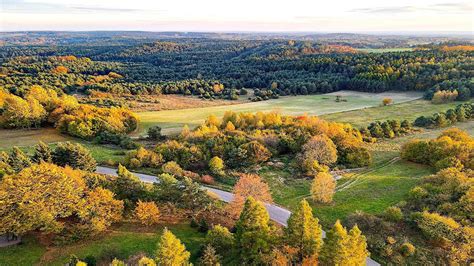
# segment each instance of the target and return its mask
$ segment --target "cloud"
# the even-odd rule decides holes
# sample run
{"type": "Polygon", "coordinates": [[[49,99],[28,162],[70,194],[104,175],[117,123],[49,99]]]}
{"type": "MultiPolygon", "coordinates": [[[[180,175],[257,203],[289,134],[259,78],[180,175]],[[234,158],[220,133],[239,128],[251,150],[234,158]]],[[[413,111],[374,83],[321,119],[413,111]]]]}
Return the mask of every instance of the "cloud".
{"type": "Polygon", "coordinates": [[[470,13],[474,10],[471,4],[462,2],[456,3],[443,3],[435,4],[424,6],[416,6],[412,5],[404,6],[380,7],[360,8],[350,10],[350,12],[360,13],[377,14],[398,14],[403,13],[424,12],[447,13],[470,13]]]}
{"type": "Polygon", "coordinates": [[[70,5],[57,3],[47,2],[40,2],[42,1],[34,2],[30,2],[23,0],[2,0],[2,6],[1,8],[3,12],[16,13],[30,13],[34,14],[43,13],[87,13],[91,12],[112,13],[117,13],[124,12],[122,13],[137,12],[145,12],[160,13],[164,11],[160,10],[146,9],[124,8],[119,8],[109,7],[90,5],[70,5]]]}

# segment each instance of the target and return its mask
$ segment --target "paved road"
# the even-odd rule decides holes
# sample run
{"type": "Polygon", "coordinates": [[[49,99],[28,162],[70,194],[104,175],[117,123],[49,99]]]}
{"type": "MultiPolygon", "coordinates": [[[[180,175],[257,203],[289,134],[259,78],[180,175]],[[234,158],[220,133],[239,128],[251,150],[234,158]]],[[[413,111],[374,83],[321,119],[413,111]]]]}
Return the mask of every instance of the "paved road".
{"type": "MultiPolygon", "coordinates": [[[[265,206],[269,214],[270,219],[284,226],[287,226],[287,221],[292,213],[288,210],[283,208],[276,205],[266,203],[265,206]]],[[[225,202],[231,202],[235,196],[232,193],[225,191],[213,188],[203,186],[203,188],[218,195],[221,200],[225,202]]],[[[118,170],[111,168],[98,166],[96,172],[98,173],[116,176],[117,175],[116,171],[118,170]]],[[[140,178],[143,182],[152,183],[156,181],[156,177],[155,176],[137,173],[132,173],[140,178]]],[[[368,257],[365,265],[372,266],[376,266],[380,265],[380,264],[368,257]]],[[[323,236],[324,238],[326,233],[323,230],[323,236]]]]}

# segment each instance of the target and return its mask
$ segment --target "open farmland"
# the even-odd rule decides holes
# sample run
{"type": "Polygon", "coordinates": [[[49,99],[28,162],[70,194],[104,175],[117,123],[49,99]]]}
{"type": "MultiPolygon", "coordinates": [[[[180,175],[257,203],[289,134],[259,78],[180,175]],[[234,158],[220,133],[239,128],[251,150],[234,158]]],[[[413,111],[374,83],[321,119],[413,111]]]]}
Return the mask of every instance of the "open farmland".
{"type": "Polygon", "coordinates": [[[142,134],[151,126],[157,125],[163,128],[163,133],[168,134],[178,133],[185,124],[191,127],[199,125],[210,115],[222,116],[226,111],[243,112],[256,112],[260,111],[265,112],[275,111],[289,115],[300,115],[304,114],[313,115],[320,115],[352,110],[356,110],[380,105],[383,98],[392,98],[395,103],[405,102],[420,98],[422,94],[414,92],[389,92],[376,94],[346,91],[339,91],[339,92],[317,95],[295,96],[282,97],[278,99],[227,106],[221,106],[162,111],[156,112],[147,112],[139,113],[141,123],[138,133],[142,134]],[[337,95],[341,96],[344,101],[336,102],[335,100],[337,95]]]}

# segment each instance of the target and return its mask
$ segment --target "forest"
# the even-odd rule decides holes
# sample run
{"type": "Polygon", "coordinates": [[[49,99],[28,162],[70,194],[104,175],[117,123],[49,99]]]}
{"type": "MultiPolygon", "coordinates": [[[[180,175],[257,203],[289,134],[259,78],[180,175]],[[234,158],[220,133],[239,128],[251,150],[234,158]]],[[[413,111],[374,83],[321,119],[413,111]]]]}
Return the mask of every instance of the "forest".
{"type": "Polygon", "coordinates": [[[458,38],[338,34],[127,32],[19,32],[1,34],[0,61],[0,265],[126,266],[233,265],[467,265],[474,263],[473,195],[474,141],[473,137],[474,47],[469,40],[458,38]],[[137,104],[158,105],[167,102],[168,121],[161,116],[161,107],[149,110],[137,104]],[[165,132],[166,128],[178,126],[179,133],[165,132]],[[190,117],[189,112],[199,113],[199,117],[190,117]]]}

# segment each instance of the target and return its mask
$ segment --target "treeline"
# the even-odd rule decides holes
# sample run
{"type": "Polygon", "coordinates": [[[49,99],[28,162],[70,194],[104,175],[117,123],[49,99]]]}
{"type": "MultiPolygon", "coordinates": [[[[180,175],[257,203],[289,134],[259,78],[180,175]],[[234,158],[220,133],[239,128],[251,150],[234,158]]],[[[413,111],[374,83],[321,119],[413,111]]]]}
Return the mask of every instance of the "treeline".
{"type": "Polygon", "coordinates": [[[430,128],[445,127],[456,123],[457,122],[463,122],[472,119],[474,116],[474,103],[465,103],[458,105],[454,108],[449,109],[445,112],[436,113],[430,116],[420,116],[414,121],[414,125],[420,127],[430,128]]]}
{"type": "Polygon", "coordinates": [[[32,86],[27,91],[23,91],[21,97],[4,90],[0,87],[0,128],[36,128],[44,126],[53,126],[62,132],[73,136],[85,139],[92,139],[104,132],[117,134],[128,133],[136,129],[138,125],[138,119],[135,114],[128,110],[123,108],[101,108],[90,105],[79,104],[76,98],[51,89],[45,89],[39,86],[32,86]]]}
{"type": "Polygon", "coordinates": [[[469,99],[474,96],[474,82],[470,79],[462,79],[458,80],[447,80],[437,84],[432,88],[426,91],[424,95],[425,99],[434,101],[432,103],[443,103],[453,101],[465,101],[469,99]]]}

